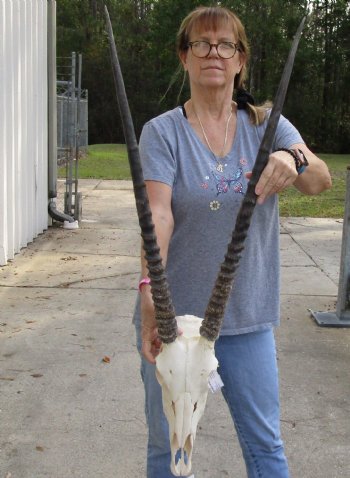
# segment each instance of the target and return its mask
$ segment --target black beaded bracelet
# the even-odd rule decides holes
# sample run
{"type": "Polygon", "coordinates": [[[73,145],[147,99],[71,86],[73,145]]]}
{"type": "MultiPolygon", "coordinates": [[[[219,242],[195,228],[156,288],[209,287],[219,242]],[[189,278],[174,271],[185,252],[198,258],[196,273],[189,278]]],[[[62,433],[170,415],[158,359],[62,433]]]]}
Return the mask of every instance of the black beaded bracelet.
{"type": "Polygon", "coordinates": [[[289,153],[293,158],[295,163],[296,171],[297,171],[298,175],[302,173],[309,164],[304,154],[301,150],[295,150],[284,148],[280,148],[275,151],[283,151],[289,153]],[[302,156],[303,160],[301,158],[302,156]]]}

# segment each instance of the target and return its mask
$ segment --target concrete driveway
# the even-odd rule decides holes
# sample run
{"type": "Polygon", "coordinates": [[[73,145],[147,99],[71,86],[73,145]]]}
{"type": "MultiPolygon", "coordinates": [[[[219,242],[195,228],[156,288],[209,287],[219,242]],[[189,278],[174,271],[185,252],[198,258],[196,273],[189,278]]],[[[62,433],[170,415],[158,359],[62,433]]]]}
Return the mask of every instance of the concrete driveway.
{"type": "MultiPolygon", "coordinates": [[[[83,197],[83,219],[78,230],[66,230],[59,226],[52,227],[0,271],[0,478],[126,478],[145,477],[146,426],[143,411],[143,389],[138,369],[139,362],[131,320],[139,272],[139,232],[131,184],[125,181],[84,180],[79,182],[83,197]]],[[[315,324],[308,310],[334,310],[337,296],[342,226],[342,220],[297,218],[282,219],[281,230],[282,273],[282,325],[276,332],[281,380],[282,426],[292,477],[297,478],[350,478],[350,329],[321,328],[315,324]]],[[[220,394],[209,395],[207,410],[200,424],[194,452],[194,467],[196,478],[243,478],[245,474],[243,462],[227,409],[220,394]]]]}

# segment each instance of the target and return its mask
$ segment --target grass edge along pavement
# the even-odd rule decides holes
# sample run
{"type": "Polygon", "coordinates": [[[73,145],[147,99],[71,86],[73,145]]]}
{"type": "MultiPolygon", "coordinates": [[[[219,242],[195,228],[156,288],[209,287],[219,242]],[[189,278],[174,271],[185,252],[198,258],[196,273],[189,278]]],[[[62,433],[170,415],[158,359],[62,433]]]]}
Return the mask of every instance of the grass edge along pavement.
{"type": "MultiPolygon", "coordinates": [[[[350,165],[350,154],[319,154],[319,157],[326,162],[331,172],[333,184],[332,188],[316,196],[307,196],[300,193],[294,188],[288,188],[280,194],[280,216],[287,217],[344,218],[344,207],[346,188],[346,178],[347,166],[350,165]]],[[[79,160],[79,178],[84,179],[95,178],[93,179],[127,180],[131,180],[126,148],[125,144],[97,144],[89,146],[87,155],[79,160]]],[[[65,167],[61,167],[58,172],[60,179],[65,177],[65,167]]]]}

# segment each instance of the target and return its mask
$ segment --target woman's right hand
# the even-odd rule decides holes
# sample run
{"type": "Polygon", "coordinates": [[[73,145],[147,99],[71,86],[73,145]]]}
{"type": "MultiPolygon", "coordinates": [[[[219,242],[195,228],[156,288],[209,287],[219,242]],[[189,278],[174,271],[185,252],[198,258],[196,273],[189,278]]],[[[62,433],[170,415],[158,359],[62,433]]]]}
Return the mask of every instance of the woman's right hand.
{"type": "Polygon", "coordinates": [[[155,311],[149,285],[143,285],[141,293],[141,333],[142,345],[141,352],[146,360],[152,364],[156,364],[155,357],[160,353],[161,342],[158,336],[157,324],[155,318],[155,311]]]}

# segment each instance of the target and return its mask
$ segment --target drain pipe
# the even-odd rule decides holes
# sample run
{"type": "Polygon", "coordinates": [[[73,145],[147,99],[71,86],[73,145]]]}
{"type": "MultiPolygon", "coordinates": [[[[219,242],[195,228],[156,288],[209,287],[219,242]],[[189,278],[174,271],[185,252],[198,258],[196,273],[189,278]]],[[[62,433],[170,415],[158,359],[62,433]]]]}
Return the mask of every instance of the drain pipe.
{"type": "Polygon", "coordinates": [[[47,32],[48,70],[48,200],[49,198],[48,211],[50,217],[57,221],[63,222],[65,228],[77,228],[78,224],[73,217],[57,210],[56,206],[57,190],[57,104],[56,81],[56,0],[49,0],[48,4],[47,19],[48,17],[47,32]]]}

